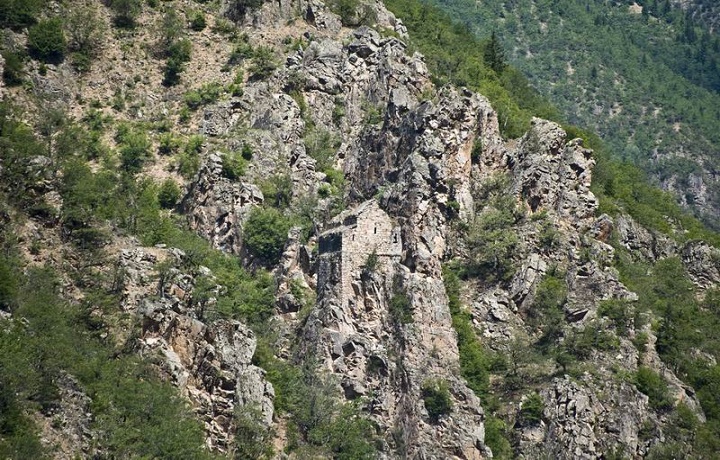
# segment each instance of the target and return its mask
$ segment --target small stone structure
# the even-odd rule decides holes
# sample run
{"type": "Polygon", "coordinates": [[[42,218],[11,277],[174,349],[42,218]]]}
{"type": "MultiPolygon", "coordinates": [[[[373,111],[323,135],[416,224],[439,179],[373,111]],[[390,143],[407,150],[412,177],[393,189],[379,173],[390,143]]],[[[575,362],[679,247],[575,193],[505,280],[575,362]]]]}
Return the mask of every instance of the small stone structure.
{"type": "Polygon", "coordinates": [[[342,305],[347,305],[353,294],[352,281],[367,264],[372,254],[377,255],[377,265],[390,261],[399,261],[402,253],[402,245],[400,227],[394,224],[389,215],[381,209],[376,201],[370,200],[351,210],[343,212],[330,223],[330,227],[319,237],[319,250],[318,287],[335,283],[334,290],[342,305]]]}

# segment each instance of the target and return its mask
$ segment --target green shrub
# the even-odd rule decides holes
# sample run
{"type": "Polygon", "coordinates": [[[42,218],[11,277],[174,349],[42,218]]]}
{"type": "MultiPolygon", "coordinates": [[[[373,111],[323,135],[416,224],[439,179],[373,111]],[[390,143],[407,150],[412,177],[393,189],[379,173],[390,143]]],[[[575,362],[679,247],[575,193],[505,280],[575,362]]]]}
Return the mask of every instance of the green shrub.
{"type": "Polygon", "coordinates": [[[115,14],[114,19],[115,25],[122,28],[131,28],[135,27],[137,18],[142,10],[142,0],[111,0],[109,5],[115,14]]]}
{"type": "Polygon", "coordinates": [[[140,172],[144,164],[151,156],[151,144],[145,132],[131,129],[121,129],[118,136],[120,143],[120,156],[122,168],[129,173],[134,174],[140,172]]]}
{"type": "Polygon", "coordinates": [[[338,125],[346,115],[346,108],[344,99],[337,96],[334,100],[334,104],[332,114],[332,119],[335,124],[338,125]]]}
{"type": "Polygon", "coordinates": [[[189,62],[191,57],[192,45],[190,41],[186,39],[181,39],[174,42],[168,47],[167,54],[168,58],[164,70],[163,86],[173,86],[179,83],[180,79],[180,74],[185,70],[185,63],[189,62]]]}
{"type": "Polygon", "coordinates": [[[615,350],[619,348],[619,339],[613,333],[606,331],[604,327],[597,321],[591,321],[581,330],[574,329],[566,337],[563,348],[578,359],[585,360],[591,357],[593,350],[606,351],[615,350]]]}
{"type": "Polygon", "coordinates": [[[479,137],[477,138],[476,138],[473,144],[471,152],[471,160],[474,164],[479,162],[482,155],[483,151],[482,139],[479,137]]]}
{"type": "Polygon", "coordinates": [[[666,411],[672,408],[672,400],[668,388],[667,382],[658,374],[649,368],[642,366],[638,368],[635,377],[635,384],[638,390],[648,396],[652,408],[658,411],[666,411]]]}
{"type": "Polygon", "coordinates": [[[253,51],[252,62],[248,70],[249,70],[252,80],[262,80],[270,76],[274,72],[278,65],[275,57],[273,48],[269,47],[260,46],[253,51]]]}
{"type": "Polygon", "coordinates": [[[205,16],[202,11],[196,11],[191,14],[190,25],[191,29],[195,31],[202,31],[207,25],[206,21],[205,16]]]}
{"type": "Polygon", "coordinates": [[[235,181],[244,175],[247,165],[247,161],[242,156],[236,152],[224,154],[222,158],[222,176],[228,179],[235,181]]]}
{"type": "Polygon", "coordinates": [[[274,265],[278,263],[282,254],[289,230],[292,226],[291,220],[273,208],[257,208],[250,213],[243,229],[244,243],[248,250],[257,258],[261,261],[269,265],[274,265]]]}
{"type": "Polygon", "coordinates": [[[184,102],[189,109],[193,110],[197,110],[203,103],[202,98],[199,92],[195,90],[191,90],[186,93],[183,98],[184,102]]]}
{"type": "Polygon", "coordinates": [[[78,61],[84,61],[80,63],[83,68],[89,69],[92,60],[95,56],[104,39],[105,26],[99,17],[97,9],[93,6],[77,4],[72,9],[67,12],[65,22],[65,29],[67,33],[69,49],[76,53],[73,55],[74,65],[78,66],[78,61]]]}
{"type": "Polygon", "coordinates": [[[164,208],[169,209],[173,208],[178,202],[181,196],[181,191],[179,187],[175,181],[171,179],[166,179],[162,184],[158,192],[158,199],[160,206],[164,208]]]}
{"type": "Polygon", "coordinates": [[[362,107],[365,113],[364,118],[364,122],[368,125],[377,125],[383,123],[383,114],[380,108],[376,105],[369,102],[362,103],[362,107]]]}
{"type": "Polygon", "coordinates": [[[235,417],[234,458],[241,459],[268,459],[272,458],[273,452],[272,443],[274,435],[274,431],[264,426],[260,421],[262,418],[262,413],[256,407],[245,407],[236,409],[235,417]]]}
{"type": "Polygon", "coordinates": [[[5,258],[0,259],[0,309],[8,311],[13,307],[18,291],[18,278],[15,267],[5,258]]]}
{"type": "Polygon", "coordinates": [[[600,303],[598,310],[598,315],[610,318],[611,319],[619,335],[626,335],[628,331],[628,325],[633,319],[633,309],[629,303],[619,300],[607,300],[600,303]]]}
{"type": "Polygon", "coordinates": [[[177,169],[181,176],[187,179],[190,179],[195,176],[199,170],[201,161],[198,152],[185,150],[179,156],[177,163],[177,169]]]}
{"type": "Polygon", "coordinates": [[[23,81],[24,73],[25,75],[24,69],[23,54],[18,53],[7,50],[3,50],[2,56],[5,61],[5,63],[2,76],[3,80],[7,86],[15,86],[20,85],[23,81]]]}
{"type": "Polygon", "coordinates": [[[34,24],[39,13],[44,5],[43,0],[0,0],[0,27],[7,27],[18,30],[34,24]]]}
{"type": "Polygon", "coordinates": [[[522,210],[517,207],[509,188],[509,179],[504,175],[499,175],[480,184],[474,192],[477,203],[483,203],[484,207],[468,225],[465,239],[467,244],[469,257],[465,265],[464,276],[482,277],[488,282],[507,281],[511,278],[515,271],[513,258],[519,246],[519,239],[513,227],[523,216],[522,210]]]}
{"type": "Polygon", "coordinates": [[[252,58],[254,54],[254,50],[252,46],[248,43],[249,38],[245,35],[235,46],[232,51],[228,60],[228,65],[236,65],[240,64],[243,60],[247,59],[252,58]]]}
{"type": "Polygon", "coordinates": [[[485,442],[487,446],[491,448],[493,454],[493,458],[501,460],[510,459],[514,458],[512,446],[508,440],[507,427],[504,421],[486,413],[485,426],[485,442]]]}
{"type": "Polygon", "coordinates": [[[171,155],[175,153],[179,150],[180,146],[180,141],[176,138],[170,133],[164,133],[159,136],[159,141],[158,152],[162,155],[171,155]]]}
{"type": "Polygon", "coordinates": [[[452,324],[457,336],[460,359],[461,374],[475,394],[483,400],[488,396],[489,382],[489,361],[480,342],[477,337],[469,314],[463,310],[460,300],[460,279],[451,266],[444,266],[443,275],[446,294],[448,298],[448,304],[452,317],[452,324]]]}
{"type": "Polygon", "coordinates": [[[408,296],[403,292],[396,292],[390,300],[389,305],[389,312],[394,321],[399,324],[408,324],[413,322],[413,316],[412,307],[408,296]]]}
{"type": "Polygon", "coordinates": [[[158,45],[158,51],[162,56],[166,58],[170,57],[170,50],[171,46],[183,37],[185,25],[183,20],[175,9],[170,9],[163,15],[161,24],[158,45]]]}
{"type": "Polygon", "coordinates": [[[565,317],[563,309],[567,299],[567,286],[564,274],[556,268],[551,268],[537,285],[534,301],[532,307],[529,312],[529,322],[535,327],[541,329],[542,335],[538,343],[541,348],[545,351],[550,351],[550,347],[554,345],[556,340],[562,335],[565,321],[565,317]]]}
{"type": "Polygon", "coordinates": [[[316,161],[316,170],[325,172],[332,169],[334,161],[335,154],[340,145],[340,139],[337,138],[330,132],[321,128],[313,128],[305,134],[303,139],[306,149],[307,154],[316,161]]]}
{"type": "Polygon", "coordinates": [[[196,110],[203,105],[207,105],[216,101],[220,98],[223,90],[222,86],[216,82],[211,82],[204,85],[197,90],[192,90],[187,92],[184,97],[185,104],[192,110],[196,110]]]}
{"type": "Polygon", "coordinates": [[[520,413],[520,424],[526,426],[539,424],[542,418],[544,409],[544,403],[541,397],[538,393],[531,393],[522,403],[520,413]]]}
{"type": "Polygon", "coordinates": [[[228,15],[231,20],[240,21],[245,17],[247,13],[260,7],[261,7],[265,0],[232,0],[228,9],[228,15]]]}
{"type": "Polygon", "coordinates": [[[261,182],[259,185],[265,199],[265,203],[270,206],[280,209],[284,209],[289,206],[293,195],[293,187],[292,178],[287,174],[279,174],[270,177],[261,182]]]}
{"type": "Polygon", "coordinates": [[[355,26],[359,25],[357,22],[356,13],[360,5],[360,0],[335,0],[330,3],[331,10],[338,15],[345,26],[355,26]]]}
{"type": "Polygon", "coordinates": [[[57,62],[63,59],[65,53],[67,48],[67,42],[63,30],[63,24],[61,18],[54,18],[41,21],[29,29],[28,36],[28,47],[31,55],[47,62],[57,62]]]}
{"type": "Polygon", "coordinates": [[[422,390],[422,398],[430,419],[431,423],[437,423],[441,417],[450,413],[453,407],[451,396],[446,382],[439,380],[428,380],[423,383],[422,390]]]}

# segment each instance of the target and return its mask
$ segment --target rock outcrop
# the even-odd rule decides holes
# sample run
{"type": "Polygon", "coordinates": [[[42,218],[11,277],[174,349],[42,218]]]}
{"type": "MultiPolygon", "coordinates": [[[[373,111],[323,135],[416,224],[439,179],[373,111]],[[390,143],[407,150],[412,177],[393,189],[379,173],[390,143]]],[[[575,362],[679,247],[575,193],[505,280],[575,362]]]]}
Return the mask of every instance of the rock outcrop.
{"type": "Polygon", "coordinates": [[[211,314],[214,300],[213,287],[209,292],[202,292],[198,286],[198,279],[213,280],[211,272],[202,267],[197,274],[185,273],[181,270],[184,254],[176,249],[165,250],[154,248],[150,250],[135,249],[122,251],[120,265],[125,276],[124,288],[125,296],[124,309],[137,313],[142,319],[142,331],[138,344],[141,354],[158,359],[162,370],[170,379],[192,402],[198,416],[205,424],[208,447],[222,451],[229,447],[234,434],[234,421],[238,411],[252,411],[254,419],[259,426],[269,428],[273,421],[273,386],[265,380],[263,370],[251,364],[256,345],[255,333],[238,321],[224,320],[206,321],[206,316],[211,314]]]}
{"type": "Polygon", "coordinates": [[[190,227],[217,248],[230,253],[241,254],[242,250],[242,230],[244,222],[252,209],[261,204],[264,200],[263,194],[258,187],[252,184],[234,182],[223,176],[223,158],[221,154],[214,153],[207,156],[190,188],[182,205],[184,211],[189,217],[189,223],[190,227]]]}
{"type": "Polygon", "coordinates": [[[553,210],[559,217],[564,218],[569,222],[579,222],[594,216],[598,205],[597,200],[590,191],[591,173],[594,162],[591,150],[582,147],[580,139],[566,140],[566,133],[555,123],[536,118],[532,120],[530,131],[521,139],[516,150],[510,156],[510,162],[515,183],[515,191],[527,204],[532,213],[542,210],[553,210]]]}

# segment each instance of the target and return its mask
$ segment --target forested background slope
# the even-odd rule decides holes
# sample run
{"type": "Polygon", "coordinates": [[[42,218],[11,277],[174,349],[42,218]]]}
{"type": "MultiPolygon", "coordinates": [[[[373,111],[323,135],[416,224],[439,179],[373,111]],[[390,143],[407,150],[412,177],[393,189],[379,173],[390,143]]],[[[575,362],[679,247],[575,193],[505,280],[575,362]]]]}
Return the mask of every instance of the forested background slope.
{"type": "Polygon", "coordinates": [[[633,162],[652,175],[657,183],[675,193],[679,202],[693,209],[709,223],[716,226],[719,202],[716,164],[720,148],[720,95],[720,40],[714,25],[717,18],[717,7],[711,2],[676,2],[647,0],[638,2],[606,0],[516,0],[508,1],[432,0],[440,8],[481,37],[488,38],[494,30],[504,46],[507,58],[529,78],[535,88],[557,105],[566,120],[599,133],[617,158],[633,162]]]}

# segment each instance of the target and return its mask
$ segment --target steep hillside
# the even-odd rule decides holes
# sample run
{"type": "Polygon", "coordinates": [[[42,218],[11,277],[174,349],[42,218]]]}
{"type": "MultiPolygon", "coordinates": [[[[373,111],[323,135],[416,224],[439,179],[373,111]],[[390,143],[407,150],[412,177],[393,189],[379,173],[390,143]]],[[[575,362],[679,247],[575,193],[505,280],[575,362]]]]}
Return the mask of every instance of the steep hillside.
{"type": "Polygon", "coordinates": [[[718,294],[720,251],[710,244],[719,239],[643,179],[637,168],[611,161],[594,136],[532,115],[554,116],[555,110],[532,90],[516,70],[506,66],[493,42],[482,45],[436,10],[413,2],[389,2],[404,23],[379,2],[148,2],[0,3],[4,59],[0,132],[0,458],[421,458],[709,458],[720,449],[718,294]]]}
{"type": "Polygon", "coordinates": [[[694,12],[674,7],[670,2],[641,2],[645,7],[633,2],[564,0],[558,1],[523,0],[511,2],[489,1],[444,0],[433,2],[481,37],[488,38],[493,29],[503,43],[507,60],[521,69],[538,91],[551,99],[561,111],[563,119],[598,132],[608,144],[615,157],[633,162],[652,175],[657,184],[674,193],[680,203],[694,210],[708,222],[716,222],[718,214],[717,173],[715,165],[718,154],[719,87],[720,38],[695,19],[694,12]]]}

